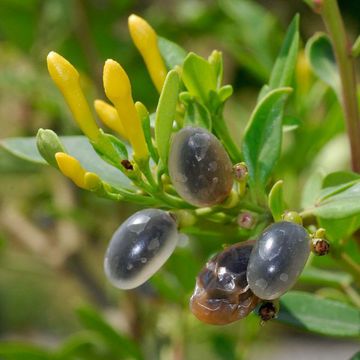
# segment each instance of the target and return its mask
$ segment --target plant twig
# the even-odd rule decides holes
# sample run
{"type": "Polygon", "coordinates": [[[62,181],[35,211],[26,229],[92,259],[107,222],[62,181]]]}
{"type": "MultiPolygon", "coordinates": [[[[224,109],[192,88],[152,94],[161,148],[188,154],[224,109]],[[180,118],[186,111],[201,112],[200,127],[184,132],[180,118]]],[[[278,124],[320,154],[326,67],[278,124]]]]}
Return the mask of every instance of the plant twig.
{"type": "Polygon", "coordinates": [[[360,121],[359,110],[357,102],[356,87],[356,77],[354,60],[351,53],[351,45],[347,37],[338,5],[336,0],[320,0],[319,12],[324,22],[332,41],[333,46],[336,59],[338,65],[341,84],[342,100],[344,113],[347,125],[347,131],[350,142],[352,162],[352,169],[357,172],[360,172],[360,121]]]}

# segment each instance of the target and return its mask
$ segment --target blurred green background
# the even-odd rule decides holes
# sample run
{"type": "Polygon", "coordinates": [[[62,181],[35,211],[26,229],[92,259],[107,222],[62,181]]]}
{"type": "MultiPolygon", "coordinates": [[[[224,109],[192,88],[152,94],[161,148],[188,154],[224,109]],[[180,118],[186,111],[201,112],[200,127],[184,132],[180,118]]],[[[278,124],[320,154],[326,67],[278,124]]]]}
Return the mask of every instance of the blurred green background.
{"type": "MultiPolygon", "coordinates": [[[[103,255],[109,239],[121,222],[139,208],[129,204],[119,204],[97,198],[77,188],[54,170],[26,163],[0,150],[0,341],[16,340],[20,355],[8,348],[9,359],[117,359],[138,358],[140,353],[147,359],[274,359],[314,359],[348,359],[359,346],[353,342],[327,339],[292,331],[274,322],[261,328],[255,315],[229,326],[218,328],[202,324],[191,315],[188,309],[188,300],[194,287],[195,277],[211,253],[222,248],[217,237],[196,236],[184,241],[161,271],[147,284],[135,291],[118,291],[108,284],[103,273],[103,255]]],[[[255,104],[258,91],[267,80],[287,26],[296,12],[301,14],[301,32],[304,43],[315,31],[324,30],[321,21],[302,1],[214,1],[50,0],[0,0],[0,138],[15,136],[34,136],[39,127],[50,128],[63,135],[79,133],[64,102],[47,73],[45,58],[48,52],[54,50],[70,60],[81,73],[84,89],[90,102],[97,98],[105,99],[101,78],[103,62],[109,57],[119,61],[127,71],[132,82],[134,99],[143,102],[151,112],[155,110],[158,97],[141,58],[131,41],[127,28],[127,17],[133,12],[147,19],[160,35],[180,44],[186,49],[207,57],[214,48],[223,51],[225,68],[225,83],[233,84],[235,92],[226,109],[229,125],[240,134],[255,104]]],[[[299,68],[295,95],[288,112],[300,119],[300,129],[285,136],[284,152],[276,170],[276,177],[286,180],[286,197],[290,206],[296,208],[299,204],[299,187],[319,164],[328,171],[346,168],[349,157],[342,133],[344,129],[341,110],[332,91],[299,68]]],[[[360,1],[339,1],[351,39],[360,32],[360,1]]],[[[337,268],[331,259],[322,262],[321,266],[337,268]]]]}

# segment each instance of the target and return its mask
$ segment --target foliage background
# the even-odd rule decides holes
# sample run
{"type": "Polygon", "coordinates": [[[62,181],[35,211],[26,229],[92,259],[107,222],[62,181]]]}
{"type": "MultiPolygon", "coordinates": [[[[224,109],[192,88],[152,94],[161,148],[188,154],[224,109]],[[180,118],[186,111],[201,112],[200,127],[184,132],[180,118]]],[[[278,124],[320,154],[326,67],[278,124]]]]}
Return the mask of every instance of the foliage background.
{"type": "MultiPolygon", "coordinates": [[[[55,171],[24,163],[0,150],[0,339],[9,359],[121,359],[138,357],[141,351],[149,359],[198,359],[201,355],[211,359],[270,359],[269,348],[277,358],[288,358],[290,350],[295,359],[309,358],[306,351],[328,359],[348,359],[359,347],[352,341],[326,339],[302,334],[276,323],[260,327],[256,315],[222,329],[200,324],[188,311],[188,300],[193,288],[195,276],[209,255],[222,247],[217,237],[199,236],[190,239],[190,245],[179,248],[152,282],[132,292],[117,291],[106,282],[102,270],[103,254],[112,233],[125,218],[138,209],[134,205],[111,203],[76,188],[55,171]],[[53,253],[53,243],[60,244],[61,253],[53,253]],[[16,350],[7,345],[9,340],[17,340],[16,350]]],[[[255,104],[258,91],[267,80],[287,26],[296,11],[301,14],[301,36],[304,41],[316,31],[324,29],[320,19],[300,1],[253,1],[248,4],[255,16],[233,12],[229,1],[197,1],[65,0],[0,0],[0,137],[35,135],[39,127],[54,129],[59,134],[74,134],[78,133],[64,102],[47,74],[45,59],[48,51],[55,50],[67,58],[81,71],[88,100],[104,98],[101,79],[102,64],[109,57],[121,62],[131,78],[135,98],[143,102],[150,110],[155,110],[157,95],[140,56],[131,42],[126,23],[128,15],[135,12],[148,20],[158,33],[205,57],[215,48],[223,51],[225,63],[225,83],[233,84],[235,92],[226,109],[227,117],[234,132],[241,133],[255,104]]],[[[297,207],[300,200],[300,188],[311,173],[320,167],[326,171],[346,169],[349,157],[343,133],[343,121],[341,111],[334,94],[323,84],[316,83],[317,88],[310,92],[316,82],[310,73],[309,78],[298,77],[296,98],[289,104],[294,113],[302,120],[298,131],[285,136],[283,154],[276,170],[276,178],[285,180],[285,196],[290,207],[297,207]]],[[[360,32],[360,3],[339,1],[352,39],[360,32]]],[[[327,294],[325,289],[300,282],[297,288],[320,292],[327,296],[340,298],[342,293],[327,294]]],[[[329,258],[321,261],[320,267],[337,270],[337,264],[329,258]]]]}

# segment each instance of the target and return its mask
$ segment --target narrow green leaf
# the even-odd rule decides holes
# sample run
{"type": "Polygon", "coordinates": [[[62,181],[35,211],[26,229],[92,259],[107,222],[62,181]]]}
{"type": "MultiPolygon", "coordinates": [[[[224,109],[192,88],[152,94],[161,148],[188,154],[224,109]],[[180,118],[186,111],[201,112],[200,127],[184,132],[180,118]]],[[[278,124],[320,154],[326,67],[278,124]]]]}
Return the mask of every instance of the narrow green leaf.
{"type": "Polygon", "coordinates": [[[244,158],[249,170],[249,177],[250,185],[258,189],[263,189],[280,154],[282,137],[282,118],[285,102],[292,89],[290,88],[280,88],[271,91],[262,99],[253,112],[245,133],[242,146],[244,158]]]}
{"type": "Polygon", "coordinates": [[[176,65],[180,66],[182,65],[187,54],[187,52],[181,47],[177,44],[165,38],[161,37],[158,36],[158,44],[160,52],[164,60],[166,65],[169,70],[173,69],[176,65]]]}
{"type": "Polygon", "coordinates": [[[148,111],[144,105],[140,102],[136,102],[135,105],[136,109],[141,120],[144,135],[149,152],[151,157],[155,163],[158,163],[159,157],[156,149],[153,144],[150,116],[148,111]]]}
{"type": "Polygon", "coordinates": [[[348,182],[335,185],[323,188],[320,192],[316,204],[326,201],[326,199],[341,193],[348,189],[354,185],[360,182],[359,180],[353,180],[348,182]]]}
{"type": "Polygon", "coordinates": [[[286,206],[284,201],[283,192],[283,181],[279,179],[273,186],[269,194],[268,203],[268,205],[271,211],[273,217],[275,221],[280,221],[282,216],[282,215],[286,209],[286,206]]]}
{"type": "Polygon", "coordinates": [[[299,45],[299,16],[297,13],[289,26],[279,54],[277,58],[270,76],[269,84],[270,90],[280,87],[290,86],[292,83],[293,76],[296,64],[299,45]]]}
{"type": "Polygon", "coordinates": [[[283,323],[295,326],[301,329],[325,335],[344,337],[360,337],[360,310],[343,303],[318,297],[308,293],[303,292],[293,291],[285,294],[280,301],[280,311],[277,320],[283,323]]]}
{"type": "Polygon", "coordinates": [[[119,333],[115,330],[104,320],[100,314],[93,309],[89,307],[82,307],[76,311],[80,321],[84,327],[95,332],[110,348],[114,350],[115,353],[122,354],[126,356],[130,356],[136,359],[142,359],[141,353],[136,344],[136,343],[127,337],[119,333]]]}
{"type": "Polygon", "coordinates": [[[180,82],[179,74],[175,70],[171,70],[168,74],[165,81],[159,100],[156,112],[155,129],[155,138],[159,156],[164,165],[167,166],[168,153],[170,142],[170,138],[173,126],[178,98],[180,82]]]}
{"type": "Polygon", "coordinates": [[[182,79],[186,87],[192,96],[198,97],[203,103],[203,104],[207,104],[209,99],[209,95],[211,91],[216,91],[217,87],[217,78],[215,70],[213,66],[207,61],[203,58],[193,53],[189,53],[184,62],[183,66],[182,79]]]}
{"type": "Polygon", "coordinates": [[[326,34],[322,33],[318,33],[309,39],[306,45],[306,53],[311,67],[314,72],[320,79],[333,88],[339,99],[341,98],[340,79],[336,62],[335,57],[333,51],[332,45],[329,38],[326,34]]]}
{"type": "MultiPolygon", "coordinates": [[[[63,137],[59,137],[61,142],[64,146],[69,154],[78,159],[84,168],[97,174],[105,181],[116,188],[120,188],[133,189],[130,180],[119,170],[103,161],[95,151],[85,136],[65,136],[63,137]]],[[[36,137],[30,138],[10,138],[1,140],[0,145],[2,147],[14,155],[28,161],[45,165],[46,163],[38,151],[36,144],[36,137]]]]}

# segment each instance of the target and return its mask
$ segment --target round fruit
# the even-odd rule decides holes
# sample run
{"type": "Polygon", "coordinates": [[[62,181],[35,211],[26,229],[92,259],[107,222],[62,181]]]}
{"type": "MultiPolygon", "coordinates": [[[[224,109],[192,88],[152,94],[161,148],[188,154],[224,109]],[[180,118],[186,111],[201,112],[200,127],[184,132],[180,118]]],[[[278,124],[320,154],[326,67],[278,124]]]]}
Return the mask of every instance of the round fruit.
{"type": "Polygon", "coordinates": [[[230,246],[209,260],[204,268],[198,275],[195,289],[190,301],[190,308],[194,315],[200,320],[208,324],[221,325],[227,324],[246,317],[256,306],[259,300],[252,292],[249,288],[246,277],[246,271],[249,258],[254,242],[249,241],[230,246]]]}
{"type": "Polygon", "coordinates": [[[175,221],[167,212],[157,209],[146,209],[138,212],[127,219],[117,230],[114,234],[107,249],[104,264],[105,271],[106,275],[112,284],[117,287],[123,289],[130,289],[141,285],[151,277],[165,262],[170,257],[176,246],[178,238],[177,225],[175,221]]]}
{"type": "Polygon", "coordinates": [[[191,204],[199,207],[210,206],[220,203],[229,195],[233,184],[232,169],[232,165],[228,155],[220,142],[213,134],[202,128],[186,127],[174,135],[170,148],[169,159],[169,174],[172,182],[179,195],[191,204]]]}
{"type": "Polygon", "coordinates": [[[310,252],[310,237],[304,228],[300,225],[290,222],[282,221],[273,224],[264,230],[258,239],[251,253],[247,270],[247,280],[250,287],[254,294],[260,298],[266,300],[276,299],[293,286],[305,265],[310,252]]]}

